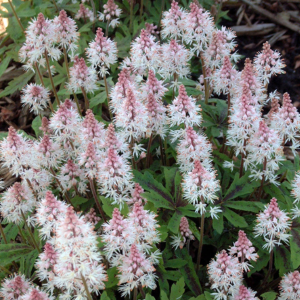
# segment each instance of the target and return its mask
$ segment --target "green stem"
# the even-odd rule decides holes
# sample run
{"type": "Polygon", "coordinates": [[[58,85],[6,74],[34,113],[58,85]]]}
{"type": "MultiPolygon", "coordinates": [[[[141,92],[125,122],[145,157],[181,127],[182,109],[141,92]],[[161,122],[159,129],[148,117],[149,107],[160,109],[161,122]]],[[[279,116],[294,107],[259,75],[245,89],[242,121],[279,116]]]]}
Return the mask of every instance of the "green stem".
{"type": "Polygon", "coordinates": [[[109,23],[111,22],[107,21],[106,25],[106,29],[105,33],[106,37],[108,37],[109,23]]]}
{"type": "Polygon", "coordinates": [[[20,236],[23,244],[24,242],[25,244],[26,240],[22,232],[22,230],[20,226],[18,224],[17,226],[19,230],[19,231],[20,236]]]}
{"type": "Polygon", "coordinates": [[[169,160],[167,156],[167,141],[165,137],[164,141],[165,155],[166,166],[169,166],[169,160]]]}
{"type": "Polygon", "coordinates": [[[81,86],[81,90],[83,94],[85,103],[85,110],[89,109],[89,101],[86,93],[84,88],[82,87],[81,86]]]}
{"type": "Polygon", "coordinates": [[[133,300],[137,300],[137,296],[138,292],[137,294],[137,289],[138,288],[134,287],[133,300]]]}
{"type": "MultiPolygon", "coordinates": [[[[200,234],[200,239],[197,258],[196,272],[198,272],[200,264],[202,252],[203,244],[204,232],[204,228],[205,214],[203,211],[201,217],[200,234]]],[[[202,204],[204,204],[204,200],[202,197],[201,200],[202,204]]]]}
{"type": "Polygon", "coordinates": [[[142,286],[140,284],[139,286],[139,290],[141,294],[143,299],[147,298],[146,297],[145,293],[142,286]]]}
{"type": "Polygon", "coordinates": [[[6,244],[8,244],[6,236],[4,232],[3,226],[2,225],[0,221],[0,231],[2,236],[5,243],[6,244]]]}
{"type": "Polygon", "coordinates": [[[267,164],[267,160],[265,156],[263,166],[263,172],[261,184],[258,195],[258,199],[260,199],[262,194],[264,182],[265,180],[265,176],[264,172],[266,169],[267,164]]]}
{"type": "Polygon", "coordinates": [[[136,165],[133,152],[134,142],[133,138],[131,136],[130,148],[132,157],[131,161],[132,159],[132,168],[135,169],[136,169],[136,165]]]}
{"type": "Polygon", "coordinates": [[[53,3],[57,11],[57,13],[59,13],[59,9],[57,5],[55,0],[52,0],[53,3]]]}
{"type": "Polygon", "coordinates": [[[99,201],[97,193],[95,186],[95,181],[91,179],[89,181],[91,190],[97,207],[99,212],[100,212],[101,215],[103,220],[104,220],[105,223],[107,220],[105,216],[104,212],[99,202],[99,201]]]}
{"type": "Polygon", "coordinates": [[[158,24],[160,25],[161,23],[162,15],[164,10],[165,4],[165,0],[162,0],[161,3],[161,9],[160,16],[158,24]]]}
{"type": "Polygon", "coordinates": [[[88,300],[93,300],[91,295],[88,289],[88,287],[85,279],[83,275],[81,273],[81,279],[83,283],[86,293],[88,300]]]}
{"type": "Polygon", "coordinates": [[[153,136],[151,133],[149,140],[147,150],[146,164],[146,168],[149,168],[150,167],[151,153],[150,148],[151,150],[151,145],[153,137],[153,136]]]}
{"type": "Polygon", "coordinates": [[[201,62],[202,66],[202,70],[204,79],[205,95],[205,104],[208,104],[209,94],[209,87],[208,82],[206,76],[206,70],[204,60],[202,57],[202,55],[200,55],[201,62]]]}
{"type": "Polygon", "coordinates": [[[8,0],[10,6],[17,21],[19,25],[23,32],[24,34],[25,32],[25,30],[22,24],[21,23],[20,19],[19,19],[15,10],[12,4],[11,0],[8,0]]]}
{"type": "Polygon", "coordinates": [[[34,237],[32,232],[28,226],[26,220],[25,216],[23,212],[24,211],[21,211],[22,217],[24,221],[25,226],[30,236],[34,246],[38,251],[40,254],[41,252],[41,250],[40,250],[38,245],[34,237]]]}
{"type": "Polygon", "coordinates": [[[143,0],[141,0],[140,13],[140,21],[141,21],[143,13],[143,0]]]}
{"type": "Polygon", "coordinates": [[[95,29],[96,15],[96,11],[95,4],[93,0],[90,0],[91,5],[93,10],[93,14],[94,18],[92,30],[94,33],[95,29]]]}
{"type": "Polygon", "coordinates": [[[51,72],[49,60],[47,51],[45,49],[45,56],[46,60],[47,68],[49,74],[49,78],[51,83],[54,94],[58,105],[60,105],[60,101],[57,94],[54,83],[53,78],[51,72]]]}
{"type": "Polygon", "coordinates": [[[245,151],[246,143],[246,138],[244,141],[242,154],[241,155],[241,163],[240,167],[239,178],[241,178],[243,174],[243,169],[244,161],[245,153],[246,149],[245,151]]]}

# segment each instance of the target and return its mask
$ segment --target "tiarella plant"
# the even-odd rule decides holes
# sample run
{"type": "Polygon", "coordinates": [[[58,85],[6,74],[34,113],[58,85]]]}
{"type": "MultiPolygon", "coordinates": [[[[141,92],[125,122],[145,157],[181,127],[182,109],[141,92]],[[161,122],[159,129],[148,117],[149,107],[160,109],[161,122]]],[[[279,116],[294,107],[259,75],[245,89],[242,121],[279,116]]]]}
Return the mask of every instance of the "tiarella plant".
{"type": "Polygon", "coordinates": [[[5,37],[1,37],[0,79],[12,59],[20,66],[21,75],[10,82],[0,93],[0,98],[14,94],[33,119],[32,130],[20,131],[12,122],[6,133],[1,133],[0,150],[1,163],[13,176],[12,185],[0,180],[1,198],[0,295],[5,300],[110,300],[118,299],[205,300],[249,300],[300,299],[300,206],[300,173],[299,146],[300,116],[288,93],[281,95],[268,89],[274,75],[283,76],[285,66],[279,52],[273,51],[267,41],[255,57],[245,59],[243,70],[238,70],[236,63],[241,59],[236,51],[235,33],[215,23],[221,16],[221,5],[214,16],[196,0],[166,3],[162,1],[99,1],[26,1],[10,0],[1,15],[10,18],[5,37]]]}

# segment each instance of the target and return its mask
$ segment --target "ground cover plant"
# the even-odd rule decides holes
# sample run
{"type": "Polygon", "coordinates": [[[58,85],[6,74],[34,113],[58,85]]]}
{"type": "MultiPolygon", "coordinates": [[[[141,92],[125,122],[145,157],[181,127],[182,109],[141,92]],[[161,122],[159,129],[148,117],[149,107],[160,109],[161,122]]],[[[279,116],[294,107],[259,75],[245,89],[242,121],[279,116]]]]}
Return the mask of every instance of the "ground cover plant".
{"type": "Polygon", "coordinates": [[[21,89],[21,102],[34,116],[31,129],[18,131],[12,126],[0,138],[1,163],[16,177],[11,187],[1,181],[1,195],[0,294],[4,300],[87,299],[207,300],[216,299],[251,300],[300,299],[300,207],[299,141],[300,117],[287,92],[282,96],[267,88],[273,76],[284,76],[284,63],[279,52],[273,51],[267,41],[254,58],[242,58],[236,51],[235,33],[217,24],[225,16],[220,4],[214,8],[214,18],[208,10],[212,3],[148,1],[116,3],[112,0],[106,2],[32,1],[9,1],[1,13],[5,17],[10,17],[6,33],[2,37],[0,77],[12,62],[23,64],[24,73],[10,81],[0,93],[0,97],[17,94],[21,89]],[[244,59],[244,68],[237,71],[235,64],[244,59]],[[285,152],[288,148],[293,158],[287,159],[285,152]],[[14,42],[3,46],[9,38],[14,42]],[[271,110],[265,110],[271,102],[271,110]]]}

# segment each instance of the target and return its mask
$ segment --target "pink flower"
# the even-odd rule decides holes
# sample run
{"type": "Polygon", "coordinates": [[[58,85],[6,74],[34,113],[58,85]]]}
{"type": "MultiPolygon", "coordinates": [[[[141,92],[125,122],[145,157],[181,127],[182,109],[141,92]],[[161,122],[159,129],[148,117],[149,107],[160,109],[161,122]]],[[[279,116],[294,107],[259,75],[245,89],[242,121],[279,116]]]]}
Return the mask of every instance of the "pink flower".
{"type": "Polygon", "coordinates": [[[259,298],[255,297],[256,292],[251,290],[250,288],[246,288],[246,287],[242,285],[238,288],[240,289],[236,292],[234,294],[233,300],[259,300],[259,298]]]}
{"type": "Polygon", "coordinates": [[[289,273],[285,275],[280,283],[280,295],[278,299],[279,300],[295,300],[299,299],[300,295],[300,275],[299,271],[295,271],[289,273]]]}
{"type": "Polygon", "coordinates": [[[87,17],[92,23],[94,20],[94,16],[93,11],[85,7],[84,4],[81,3],[80,6],[80,8],[75,16],[75,19],[79,19],[82,18],[86,21],[87,17]]]}
{"type": "Polygon", "coordinates": [[[112,28],[114,28],[119,25],[119,18],[118,18],[122,12],[122,11],[114,1],[115,0],[108,0],[106,4],[103,5],[103,13],[101,12],[99,12],[99,20],[103,22],[107,22],[112,28]]]}

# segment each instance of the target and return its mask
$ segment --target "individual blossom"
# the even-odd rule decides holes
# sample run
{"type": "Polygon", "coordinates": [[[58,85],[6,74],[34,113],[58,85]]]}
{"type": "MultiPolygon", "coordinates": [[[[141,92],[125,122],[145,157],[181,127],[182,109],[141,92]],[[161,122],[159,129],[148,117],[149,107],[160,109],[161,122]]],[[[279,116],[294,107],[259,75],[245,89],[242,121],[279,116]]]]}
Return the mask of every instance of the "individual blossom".
{"type": "Polygon", "coordinates": [[[39,278],[41,281],[46,280],[49,282],[48,285],[48,289],[52,291],[50,292],[52,293],[54,289],[54,285],[50,286],[50,282],[53,282],[53,280],[56,275],[55,270],[55,266],[57,262],[58,256],[58,254],[54,247],[49,243],[47,242],[44,247],[43,251],[39,256],[35,264],[37,270],[37,274],[39,278]]]}
{"type": "Polygon", "coordinates": [[[74,295],[80,295],[84,299],[86,295],[85,287],[83,281],[85,279],[86,287],[90,293],[95,293],[99,296],[99,291],[105,288],[104,282],[107,281],[107,276],[102,263],[101,264],[102,258],[98,249],[97,237],[92,225],[88,222],[85,221],[84,216],[80,216],[75,213],[72,207],[68,207],[64,218],[61,218],[58,223],[54,240],[57,253],[57,260],[55,266],[56,275],[53,280],[56,287],[64,290],[67,296],[66,299],[73,299],[74,295]]]}
{"type": "Polygon", "coordinates": [[[28,140],[21,134],[18,134],[14,128],[10,126],[8,129],[8,136],[0,142],[0,150],[1,158],[3,166],[9,168],[12,173],[17,176],[21,174],[24,170],[30,167],[38,169],[40,164],[40,163],[36,158],[36,153],[32,146],[32,143],[28,140]]]}
{"type": "Polygon", "coordinates": [[[271,108],[267,116],[267,121],[269,125],[270,123],[272,127],[272,121],[279,111],[280,106],[279,103],[279,97],[275,90],[275,92],[274,93],[270,93],[269,98],[271,102],[271,108]]]}
{"type": "Polygon", "coordinates": [[[212,295],[217,300],[227,300],[229,296],[233,294],[237,290],[241,284],[243,280],[243,275],[242,266],[239,262],[237,257],[233,257],[227,254],[226,250],[223,250],[217,254],[216,253],[216,258],[211,261],[208,266],[208,272],[209,280],[211,285],[211,289],[216,290],[212,295]]]}
{"type": "Polygon", "coordinates": [[[209,12],[204,10],[196,0],[190,4],[190,12],[183,15],[181,20],[178,22],[182,32],[182,37],[183,41],[192,46],[192,51],[196,53],[197,57],[207,46],[208,42],[210,36],[211,36],[214,29],[214,24],[211,16],[209,12]]]}
{"type": "Polygon", "coordinates": [[[182,33],[181,28],[179,25],[180,20],[185,18],[185,16],[187,12],[181,8],[175,0],[173,0],[171,4],[171,7],[169,11],[167,11],[163,12],[163,16],[161,21],[162,25],[162,29],[161,33],[163,38],[165,38],[169,37],[173,39],[178,39],[179,41],[182,36],[182,33]]]}
{"type": "Polygon", "coordinates": [[[87,146],[86,151],[80,155],[79,161],[79,165],[83,167],[84,169],[85,176],[90,180],[91,180],[97,177],[97,174],[99,170],[98,163],[99,158],[100,158],[96,150],[94,145],[91,141],[87,146]]]}
{"type": "MultiPolygon", "coordinates": [[[[115,113],[121,110],[122,104],[125,101],[126,97],[126,92],[128,88],[135,90],[137,89],[137,85],[135,81],[133,79],[131,75],[131,73],[129,69],[125,67],[126,68],[122,68],[122,69],[118,75],[118,80],[114,87],[113,87],[111,92],[110,95],[111,99],[110,104],[110,109],[115,113]]],[[[146,98],[147,95],[146,95],[142,98],[146,98]]]]}
{"type": "Polygon", "coordinates": [[[85,214],[84,217],[87,223],[88,222],[92,224],[95,225],[99,222],[100,222],[101,218],[97,216],[96,212],[94,208],[91,208],[88,213],[85,214]]]}
{"type": "Polygon", "coordinates": [[[256,252],[255,253],[255,248],[253,247],[251,242],[247,237],[245,232],[241,230],[240,230],[238,234],[238,239],[230,249],[230,252],[229,250],[231,256],[235,255],[239,258],[244,270],[249,272],[249,266],[251,266],[246,260],[251,261],[249,260],[256,261],[258,257],[258,256],[256,252]]]}
{"type": "Polygon", "coordinates": [[[259,128],[255,132],[250,138],[249,142],[246,147],[248,153],[247,157],[248,159],[254,167],[251,168],[252,176],[254,178],[260,179],[261,165],[263,165],[262,173],[265,180],[269,180],[270,182],[275,183],[276,176],[275,171],[279,169],[279,165],[283,158],[283,148],[277,132],[269,128],[263,120],[259,122],[259,128]]]}
{"type": "Polygon", "coordinates": [[[275,51],[272,50],[270,45],[267,41],[263,44],[263,48],[262,52],[257,53],[257,54],[254,60],[254,63],[259,76],[265,86],[268,84],[270,79],[272,75],[283,74],[286,72],[282,70],[285,66],[279,52],[275,50],[275,51]]]}
{"type": "Polygon", "coordinates": [[[295,271],[284,275],[283,279],[281,280],[279,288],[280,288],[280,295],[278,299],[279,300],[295,300],[299,299],[300,295],[300,275],[299,271],[295,271]]]}
{"type": "Polygon", "coordinates": [[[184,174],[183,181],[183,188],[184,198],[186,199],[195,206],[195,211],[197,212],[199,211],[202,215],[206,210],[206,206],[209,204],[213,204],[218,198],[217,193],[220,189],[220,184],[216,177],[216,171],[209,169],[205,169],[202,165],[199,160],[195,160],[194,167],[192,171],[184,174]]]}
{"type": "Polygon", "coordinates": [[[147,136],[157,134],[164,138],[166,130],[166,124],[167,120],[166,113],[166,109],[161,101],[155,99],[155,96],[151,93],[149,93],[148,96],[146,104],[148,118],[147,132],[147,136]]]}
{"type": "Polygon", "coordinates": [[[189,61],[192,57],[192,53],[182,45],[178,44],[175,40],[171,39],[170,43],[164,43],[161,47],[161,60],[159,65],[159,69],[158,71],[161,76],[165,78],[171,78],[176,76],[180,78],[185,77],[190,73],[189,61]]]}
{"type": "Polygon", "coordinates": [[[104,147],[104,140],[105,132],[104,125],[96,120],[94,115],[91,109],[87,109],[85,117],[82,123],[83,130],[82,131],[82,141],[83,141],[87,140],[92,142],[99,147],[102,148],[104,147]]]}
{"type": "Polygon", "coordinates": [[[52,129],[51,131],[49,124],[50,126],[50,122],[48,118],[44,116],[42,119],[41,123],[41,127],[39,128],[42,132],[43,131],[44,134],[52,134],[52,129]]]}
{"type": "Polygon", "coordinates": [[[2,215],[8,222],[12,222],[18,225],[22,222],[28,213],[33,211],[33,210],[37,204],[36,200],[32,192],[28,186],[19,182],[17,182],[3,193],[2,200],[0,203],[0,210],[2,215]]]}
{"type": "Polygon", "coordinates": [[[15,274],[10,277],[5,279],[1,284],[0,295],[3,299],[8,300],[19,300],[21,296],[25,295],[28,290],[32,285],[30,281],[26,279],[24,275],[15,274]]]}
{"type": "Polygon", "coordinates": [[[42,291],[41,291],[39,287],[31,287],[27,292],[27,293],[20,297],[19,300],[53,300],[56,299],[52,296],[50,296],[46,293],[42,291]]]}
{"type": "Polygon", "coordinates": [[[95,18],[94,17],[93,11],[84,6],[83,2],[82,4],[81,2],[80,7],[76,15],[75,14],[75,19],[79,19],[83,18],[86,23],[87,19],[89,19],[91,23],[92,22],[93,22],[95,18]]]}
{"type": "Polygon", "coordinates": [[[46,133],[44,136],[38,144],[36,144],[37,152],[43,156],[39,159],[41,160],[41,165],[49,168],[54,167],[56,168],[61,161],[62,161],[64,153],[59,144],[51,140],[51,139],[46,133]]]}
{"type": "Polygon", "coordinates": [[[143,99],[147,99],[149,93],[152,93],[154,96],[156,100],[162,100],[164,94],[169,90],[163,86],[163,81],[159,80],[155,77],[155,73],[151,70],[149,70],[147,80],[145,84],[141,87],[143,95],[142,96],[143,99]]]}
{"type": "Polygon", "coordinates": [[[129,154],[128,148],[128,144],[124,142],[116,131],[113,123],[110,123],[106,130],[105,137],[104,148],[107,149],[111,148],[115,149],[118,153],[122,153],[123,158],[124,157],[129,154]]]}
{"type": "Polygon", "coordinates": [[[134,141],[132,140],[137,140],[143,137],[146,131],[147,125],[147,112],[145,107],[136,97],[135,91],[130,88],[128,88],[126,92],[126,97],[123,103],[122,103],[120,111],[117,112],[116,117],[116,126],[122,128],[122,133],[125,139],[129,142],[134,141]]]}
{"type": "Polygon", "coordinates": [[[297,142],[297,137],[299,136],[300,124],[300,116],[296,108],[293,104],[291,99],[288,93],[284,93],[283,97],[282,106],[277,110],[279,112],[273,113],[273,117],[271,123],[271,128],[279,132],[280,141],[281,141],[283,145],[290,141],[292,142],[291,148],[293,151],[294,155],[296,155],[296,148],[299,148],[297,142]]]}
{"type": "Polygon", "coordinates": [[[168,107],[168,110],[170,126],[180,125],[183,124],[187,127],[194,126],[200,126],[202,119],[200,112],[201,110],[200,106],[196,106],[196,99],[188,96],[186,91],[184,85],[180,85],[179,90],[179,94],[168,107]]]}
{"type": "Polygon", "coordinates": [[[104,157],[106,157],[104,161],[99,163],[98,183],[100,184],[100,192],[104,194],[108,197],[112,198],[113,204],[118,204],[122,206],[122,203],[126,200],[127,196],[126,195],[129,191],[132,185],[131,181],[133,176],[131,172],[131,168],[127,160],[125,160],[123,156],[119,155],[116,149],[110,148],[105,152],[104,157]]]}
{"type": "Polygon", "coordinates": [[[106,4],[103,5],[103,13],[101,12],[100,11],[98,16],[100,21],[108,23],[108,26],[110,26],[113,28],[114,28],[119,25],[119,16],[121,15],[122,11],[114,1],[115,0],[108,0],[106,4]]]}
{"type": "Polygon", "coordinates": [[[28,105],[29,106],[31,111],[35,113],[37,115],[44,111],[47,107],[50,101],[49,90],[41,85],[31,83],[26,86],[22,91],[23,95],[21,97],[21,101],[24,105],[28,105]]]}
{"type": "Polygon", "coordinates": [[[153,24],[147,23],[145,23],[146,31],[150,34],[154,35],[155,34],[159,34],[159,31],[157,30],[157,26],[153,24]]]}
{"type": "Polygon", "coordinates": [[[67,206],[64,202],[60,201],[55,197],[51,191],[47,191],[44,198],[39,202],[36,212],[35,217],[37,223],[40,227],[40,236],[44,239],[49,239],[54,232],[58,224],[58,220],[65,215],[67,206]]]}
{"type": "Polygon", "coordinates": [[[254,229],[255,233],[255,236],[263,236],[266,243],[262,248],[267,248],[271,252],[276,245],[280,245],[284,243],[288,244],[290,235],[286,232],[290,229],[291,225],[290,219],[285,212],[281,210],[278,206],[276,198],[272,198],[269,205],[265,206],[265,210],[257,215],[257,223],[254,229]]]}
{"type": "Polygon", "coordinates": [[[172,131],[174,137],[173,141],[179,140],[177,148],[177,159],[179,167],[182,172],[191,172],[194,166],[194,161],[199,160],[204,168],[211,168],[212,146],[207,137],[200,133],[197,133],[192,127],[188,127],[183,130],[172,131]]]}
{"type": "Polygon", "coordinates": [[[131,193],[131,197],[128,202],[128,204],[133,204],[137,202],[141,205],[142,205],[148,201],[140,195],[144,193],[144,189],[137,183],[135,183],[134,186],[134,188],[131,193]]]}
{"type": "Polygon", "coordinates": [[[234,87],[235,79],[238,75],[237,71],[233,67],[231,62],[229,56],[225,56],[223,60],[222,66],[216,70],[213,74],[211,79],[214,90],[219,96],[221,93],[226,94],[230,93],[231,89],[234,87]]]}
{"type": "Polygon", "coordinates": [[[72,67],[70,67],[70,79],[68,85],[68,87],[71,91],[76,92],[79,90],[83,90],[86,92],[93,92],[98,88],[96,83],[97,81],[97,76],[96,71],[92,68],[87,66],[85,62],[84,58],[79,58],[78,56],[74,56],[74,63],[72,67]]]}
{"type": "Polygon", "coordinates": [[[68,191],[72,188],[74,188],[77,193],[83,194],[86,192],[87,188],[87,184],[84,170],[80,168],[80,166],[72,160],[70,158],[60,169],[60,173],[57,177],[62,186],[64,190],[62,191],[68,191]]]}
{"type": "Polygon", "coordinates": [[[132,63],[135,68],[141,68],[144,70],[150,69],[154,70],[158,68],[161,62],[160,55],[161,48],[157,42],[155,42],[155,37],[149,34],[146,30],[142,29],[139,37],[134,40],[131,46],[130,54],[132,63]]]}
{"type": "Polygon", "coordinates": [[[64,103],[61,103],[58,109],[54,114],[50,120],[49,128],[55,133],[55,139],[60,142],[67,147],[70,140],[74,140],[75,136],[79,134],[80,130],[80,117],[77,110],[74,106],[71,100],[66,99],[64,103]]]}
{"type": "Polygon", "coordinates": [[[101,235],[102,239],[105,243],[104,251],[106,256],[109,261],[111,261],[114,255],[121,253],[123,251],[129,250],[130,246],[134,241],[135,233],[129,225],[130,225],[127,219],[124,219],[120,212],[116,207],[115,207],[112,215],[112,219],[107,223],[103,223],[103,234],[101,235]]]}
{"type": "Polygon", "coordinates": [[[254,296],[257,293],[249,288],[247,288],[243,285],[241,285],[238,290],[239,291],[234,292],[234,294],[232,298],[230,299],[235,300],[259,300],[259,298],[254,296]]]}
{"type": "Polygon", "coordinates": [[[102,77],[106,75],[111,66],[117,62],[117,48],[116,43],[109,38],[105,37],[103,32],[101,28],[97,28],[95,40],[89,43],[89,46],[86,50],[87,56],[89,61],[93,67],[99,67],[100,73],[102,77]]]}
{"type": "Polygon", "coordinates": [[[71,54],[71,58],[73,56],[78,47],[77,42],[79,38],[79,34],[77,31],[77,27],[76,23],[72,18],[68,17],[66,12],[64,11],[66,10],[61,10],[58,16],[53,19],[53,22],[56,26],[57,41],[59,46],[63,49],[64,49],[71,54]]]}
{"type": "Polygon", "coordinates": [[[26,39],[24,44],[21,48],[19,52],[19,56],[22,62],[26,62],[25,68],[30,69],[34,71],[34,64],[37,63],[44,67],[45,65],[45,55],[47,55],[54,60],[58,60],[61,54],[60,50],[56,46],[57,39],[56,34],[56,26],[52,20],[45,19],[44,15],[41,13],[39,13],[37,19],[33,19],[30,23],[26,31],[26,39]]]}
{"type": "Polygon", "coordinates": [[[137,243],[138,248],[149,253],[152,246],[156,243],[160,242],[159,233],[157,229],[159,226],[156,219],[156,215],[152,212],[144,209],[143,205],[138,202],[136,202],[133,207],[132,211],[128,215],[129,228],[135,232],[135,240],[138,244],[137,243]]]}
{"type": "Polygon", "coordinates": [[[180,221],[179,230],[180,234],[179,232],[178,236],[174,236],[172,237],[173,241],[172,240],[171,245],[176,249],[179,247],[181,249],[184,247],[185,243],[195,239],[195,238],[193,235],[191,230],[190,230],[188,221],[186,217],[182,217],[180,221]]]}
{"type": "Polygon", "coordinates": [[[222,63],[225,56],[231,56],[231,51],[235,48],[236,44],[234,41],[235,35],[232,31],[223,27],[219,30],[214,30],[209,40],[207,49],[203,53],[203,57],[206,67],[212,70],[221,66],[222,63]]]}
{"type": "Polygon", "coordinates": [[[155,280],[156,276],[154,273],[155,269],[149,258],[147,258],[143,252],[140,252],[135,244],[132,245],[128,254],[124,256],[121,265],[117,267],[121,275],[118,275],[120,288],[119,289],[123,297],[130,294],[132,290],[141,286],[149,288],[152,290],[156,288],[155,280]]]}

